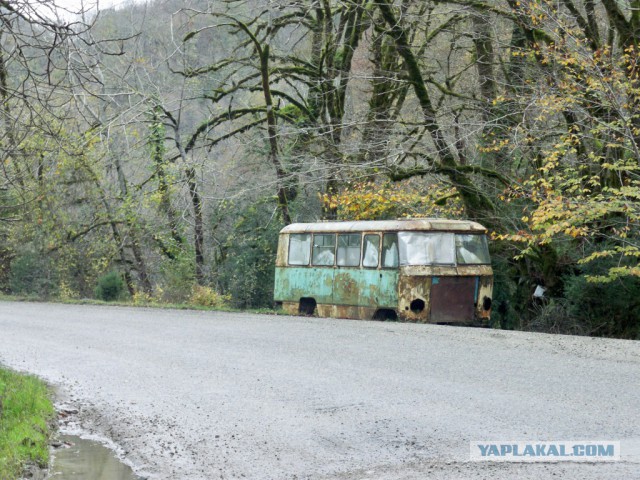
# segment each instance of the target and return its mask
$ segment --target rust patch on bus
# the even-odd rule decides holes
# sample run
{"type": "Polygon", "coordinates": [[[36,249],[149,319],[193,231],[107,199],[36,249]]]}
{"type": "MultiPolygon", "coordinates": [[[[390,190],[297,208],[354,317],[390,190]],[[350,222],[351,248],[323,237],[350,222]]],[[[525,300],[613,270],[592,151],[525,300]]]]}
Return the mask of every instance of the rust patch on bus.
{"type": "Polygon", "coordinates": [[[370,307],[339,305],[319,305],[317,307],[318,315],[321,317],[326,317],[359,320],[371,320],[374,316],[377,309],[370,307]]]}
{"type": "Polygon", "coordinates": [[[480,281],[477,299],[476,312],[476,317],[481,320],[484,325],[488,324],[491,314],[493,287],[493,278],[490,276],[480,277],[480,281]]]}
{"type": "Polygon", "coordinates": [[[287,265],[286,260],[288,256],[289,242],[289,236],[287,235],[280,234],[278,244],[276,258],[276,266],[281,267],[286,267],[287,265]]]}
{"type": "Polygon", "coordinates": [[[408,322],[425,323],[429,322],[429,310],[431,291],[431,285],[432,281],[431,277],[423,276],[400,276],[398,284],[398,296],[399,300],[398,307],[398,316],[400,320],[408,322]]]}
{"type": "MultiPolygon", "coordinates": [[[[389,292],[396,290],[396,282],[386,283],[388,276],[384,277],[378,270],[370,269],[369,270],[348,268],[342,269],[335,269],[333,280],[333,304],[340,306],[351,306],[366,307],[374,310],[379,306],[387,307],[389,292]],[[383,291],[386,295],[380,295],[383,291]]],[[[394,306],[396,301],[391,302],[394,306]]]]}

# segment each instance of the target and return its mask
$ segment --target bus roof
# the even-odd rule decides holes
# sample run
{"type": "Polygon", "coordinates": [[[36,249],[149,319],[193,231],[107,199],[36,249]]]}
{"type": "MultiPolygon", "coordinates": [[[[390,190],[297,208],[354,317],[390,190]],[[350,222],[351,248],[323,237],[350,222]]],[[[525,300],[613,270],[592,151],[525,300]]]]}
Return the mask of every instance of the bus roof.
{"type": "Polygon", "coordinates": [[[370,221],[325,221],[314,223],[297,223],[291,224],[283,228],[280,233],[341,232],[359,232],[400,231],[443,231],[464,232],[485,233],[487,229],[474,221],[442,219],[418,218],[420,219],[405,219],[370,221]]]}

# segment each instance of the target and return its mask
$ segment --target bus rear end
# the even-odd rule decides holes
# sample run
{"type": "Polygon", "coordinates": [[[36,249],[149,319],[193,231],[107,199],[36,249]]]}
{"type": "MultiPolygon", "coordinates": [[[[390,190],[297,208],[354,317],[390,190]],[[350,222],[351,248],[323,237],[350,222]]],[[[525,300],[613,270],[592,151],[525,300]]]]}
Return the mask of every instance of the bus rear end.
{"type": "Polygon", "coordinates": [[[398,317],[405,321],[425,323],[471,324],[487,325],[490,317],[493,281],[493,273],[491,268],[486,236],[482,233],[452,232],[430,232],[408,231],[398,233],[398,239],[400,271],[398,286],[398,317]]]}

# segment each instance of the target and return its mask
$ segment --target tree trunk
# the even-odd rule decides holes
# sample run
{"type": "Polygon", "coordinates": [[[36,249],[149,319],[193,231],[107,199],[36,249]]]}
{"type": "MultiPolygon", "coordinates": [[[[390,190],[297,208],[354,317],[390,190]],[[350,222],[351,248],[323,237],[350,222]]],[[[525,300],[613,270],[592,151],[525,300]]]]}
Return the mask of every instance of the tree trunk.
{"type": "Polygon", "coordinates": [[[270,88],[269,69],[269,45],[265,45],[262,49],[259,45],[255,45],[258,49],[260,57],[260,70],[262,82],[262,89],[266,108],[267,128],[269,140],[269,158],[275,169],[278,184],[277,191],[278,204],[283,222],[287,225],[292,222],[289,210],[287,195],[286,174],[279,157],[277,135],[277,121],[273,106],[273,101],[270,88]]]}
{"type": "Polygon", "coordinates": [[[194,214],[194,240],[195,262],[195,274],[196,282],[200,285],[204,285],[204,238],[203,215],[203,207],[197,184],[195,168],[189,167],[186,171],[187,178],[191,201],[194,214]]]}

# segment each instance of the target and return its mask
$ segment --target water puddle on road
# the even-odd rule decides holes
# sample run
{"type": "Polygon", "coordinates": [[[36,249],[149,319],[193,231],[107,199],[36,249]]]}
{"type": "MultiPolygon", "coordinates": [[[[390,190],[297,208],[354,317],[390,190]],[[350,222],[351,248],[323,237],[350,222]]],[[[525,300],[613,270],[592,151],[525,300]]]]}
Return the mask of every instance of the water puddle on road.
{"type": "Polygon", "coordinates": [[[83,439],[73,435],[61,435],[58,440],[64,445],[69,446],[55,449],[53,463],[49,479],[57,480],[142,480],[139,476],[135,475],[130,467],[119,461],[111,450],[97,442],[83,439]]]}

